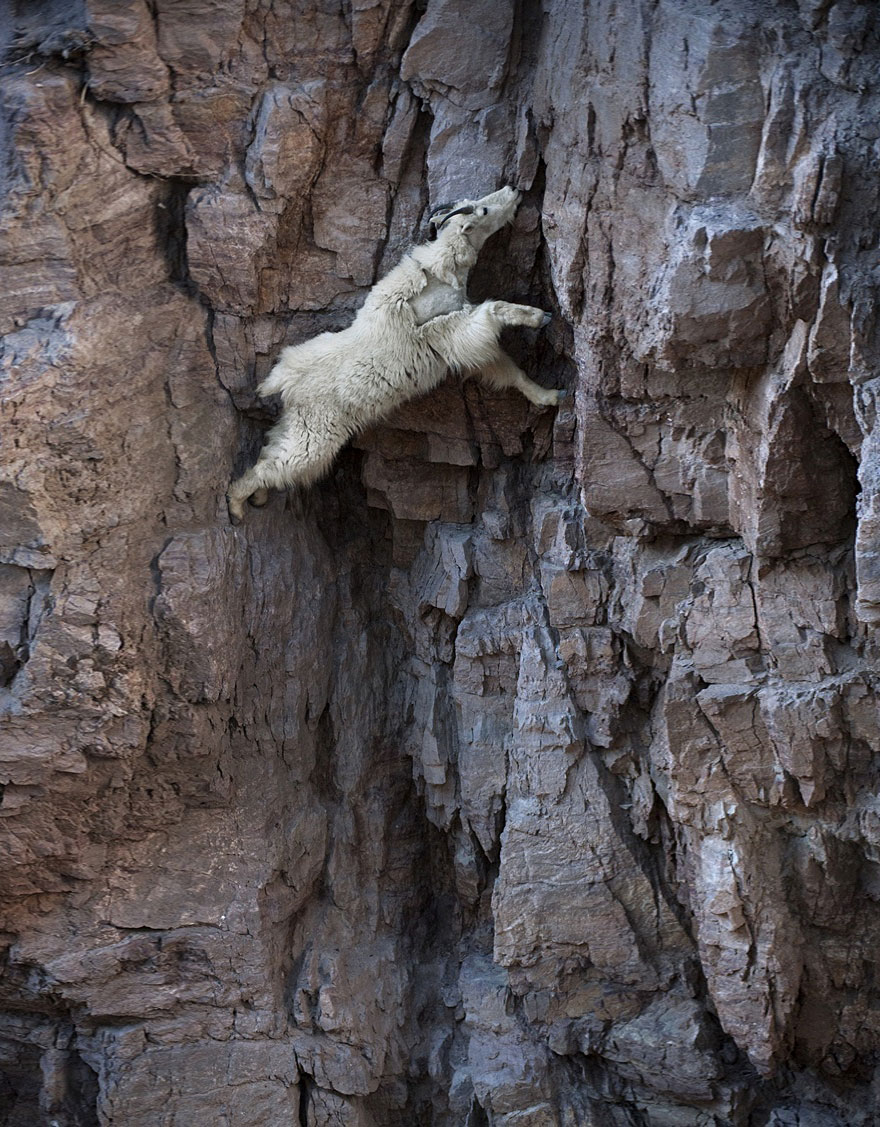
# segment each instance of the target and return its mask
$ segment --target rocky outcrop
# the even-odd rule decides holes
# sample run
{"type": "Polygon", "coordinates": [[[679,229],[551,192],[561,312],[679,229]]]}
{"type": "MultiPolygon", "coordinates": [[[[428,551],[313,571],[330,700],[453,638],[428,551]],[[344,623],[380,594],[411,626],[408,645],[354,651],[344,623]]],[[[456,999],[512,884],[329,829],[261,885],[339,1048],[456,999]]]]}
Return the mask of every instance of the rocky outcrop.
{"type": "Polygon", "coordinates": [[[218,1127],[452,1125],[863,1125],[876,1123],[880,869],[876,627],[880,619],[876,124],[880,111],[880,30],[873,6],[852,0],[484,3],[354,0],[341,6],[206,0],[38,0],[5,15],[2,340],[3,470],[0,490],[1,827],[0,1125],[218,1127]],[[230,477],[253,458],[272,410],[253,396],[281,345],[345,323],[371,283],[418,233],[428,205],[505,182],[527,192],[513,229],[487,245],[472,291],[556,310],[545,334],[515,333],[508,344],[531,375],[573,393],[558,413],[454,380],[357,439],[327,481],[302,497],[280,495],[233,529],[222,497],[230,477]]]}

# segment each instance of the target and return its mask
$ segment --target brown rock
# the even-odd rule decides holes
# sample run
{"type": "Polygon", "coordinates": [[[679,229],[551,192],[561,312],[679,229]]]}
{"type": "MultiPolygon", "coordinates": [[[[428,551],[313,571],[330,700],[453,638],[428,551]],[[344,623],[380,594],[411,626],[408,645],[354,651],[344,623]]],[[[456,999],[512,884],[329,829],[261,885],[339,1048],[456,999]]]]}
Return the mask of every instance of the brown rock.
{"type": "Polygon", "coordinates": [[[347,4],[246,4],[238,0],[45,1],[3,18],[0,340],[0,1124],[401,1127],[419,1124],[525,1127],[875,1123],[880,867],[876,622],[880,621],[876,150],[880,56],[871,4],[691,2],[526,5],[360,0],[347,4]],[[555,413],[458,378],[356,438],[327,479],[305,495],[276,496],[233,530],[222,498],[230,477],[254,456],[277,407],[254,396],[282,346],[346,324],[371,283],[422,236],[429,207],[511,181],[525,192],[516,222],[484,248],[471,295],[531,302],[556,313],[549,329],[504,341],[528,374],[573,394],[555,413]]]}

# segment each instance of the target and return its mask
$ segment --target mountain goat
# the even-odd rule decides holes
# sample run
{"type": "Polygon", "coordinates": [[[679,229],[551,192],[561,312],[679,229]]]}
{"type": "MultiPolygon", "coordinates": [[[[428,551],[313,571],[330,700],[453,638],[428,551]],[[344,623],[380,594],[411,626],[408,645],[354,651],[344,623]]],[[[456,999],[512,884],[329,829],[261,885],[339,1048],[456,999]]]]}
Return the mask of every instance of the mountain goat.
{"type": "Polygon", "coordinates": [[[241,520],[246,500],[264,505],[270,488],[311,484],[324,475],[347,440],[401,404],[440,385],[448,370],[478,377],[495,388],[515,387],[536,405],[556,405],[566,393],[544,388],[529,379],[499,347],[502,325],[544,326],[551,317],[539,308],[490,300],[475,306],[467,303],[467,278],[486,239],[513,219],[521,194],[508,186],[478,200],[467,200],[435,210],[430,220],[436,239],[416,247],[371,290],[351,326],[339,332],[325,332],[301,344],[284,348],[276,364],[257,390],[262,397],[280,392],[283,410],[254,466],[232,483],[227,496],[232,519],[241,520]]]}

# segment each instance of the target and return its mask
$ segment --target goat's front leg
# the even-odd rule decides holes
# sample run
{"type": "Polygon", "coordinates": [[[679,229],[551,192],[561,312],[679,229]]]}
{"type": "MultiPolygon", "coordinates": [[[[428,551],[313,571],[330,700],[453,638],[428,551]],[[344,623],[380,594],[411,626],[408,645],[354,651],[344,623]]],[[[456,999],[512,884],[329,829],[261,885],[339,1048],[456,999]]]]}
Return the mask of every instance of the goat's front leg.
{"type": "Polygon", "coordinates": [[[487,301],[477,306],[466,305],[460,310],[433,318],[418,329],[421,338],[448,366],[459,371],[469,371],[481,369],[498,359],[500,332],[505,325],[522,325],[537,328],[547,324],[552,317],[539,308],[500,301],[487,301]]]}
{"type": "Polygon", "coordinates": [[[486,301],[476,308],[476,313],[482,313],[487,317],[498,321],[501,325],[518,326],[525,326],[533,328],[541,328],[549,324],[552,319],[552,315],[536,307],[500,301],[486,301]]]}
{"type": "Polygon", "coordinates": [[[551,315],[538,308],[501,301],[487,301],[478,306],[466,306],[461,310],[434,318],[423,326],[424,340],[453,368],[479,376],[482,380],[496,387],[515,387],[532,402],[541,406],[559,404],[565,393],[557,389],[545,389],[527,377],[500,348],[499,339],[502,327],[506,325],[523,325],[534,328],[542,327],[551,321],[551,315]]]}
{"type": "Polygon", "coordinates": [[[564,389],[544,388],[526,375],[505,352],[498,348],[497,357],[471,373],[482,382],[497,389],[512,387],[517,389],[532,403],[539,406],[555,406],[562,402],[567,393],[564,389]]]}

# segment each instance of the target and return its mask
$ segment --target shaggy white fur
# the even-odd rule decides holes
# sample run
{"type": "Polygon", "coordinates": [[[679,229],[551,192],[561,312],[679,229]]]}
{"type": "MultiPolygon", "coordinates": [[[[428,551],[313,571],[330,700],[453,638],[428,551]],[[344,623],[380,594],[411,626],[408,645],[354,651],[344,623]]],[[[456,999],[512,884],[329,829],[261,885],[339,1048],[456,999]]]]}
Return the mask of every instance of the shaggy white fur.
{"type": "Polygon", "coordinates": [[[550,315],[534,307],[489,300],[475,307],[466,301],[467,278],[486,239],[513,219],[520,197],[518,190],[506,187],[481,199],[438,209],[430,219],[437,239],[412,249],[399,265],[373,287],[349,329],[325,334],[284,350],[270,373],[257,389],[261,397],[280,392],[284,408],[254,466],[231,484],[227,497],[232,518],[242,519],[246,500],[258,505],[266,503],[269,488],[312,484],[327,472],[340,449],[353,435],[390,413],[395,407],[440,385],[448,370],[476,376],[495,387],[516,387],[535,405],[556,405],[566,393],[543,388],[525,375],[498,345],[502,325],[524,325],[536,328],[549,323],[550,315]]]}

